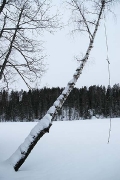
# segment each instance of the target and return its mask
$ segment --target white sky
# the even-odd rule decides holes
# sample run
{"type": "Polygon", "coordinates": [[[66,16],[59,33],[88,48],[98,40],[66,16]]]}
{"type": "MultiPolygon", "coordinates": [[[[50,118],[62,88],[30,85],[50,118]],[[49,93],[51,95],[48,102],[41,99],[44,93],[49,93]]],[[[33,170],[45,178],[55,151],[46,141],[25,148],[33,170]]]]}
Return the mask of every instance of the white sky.
{"type": "MultiPolygon", "coordinates": [[[[48,65],[47,67],[48,69],[46,73],[43,77],[41,81],[40,88],[45,86],[50,87],[62,87],[66,86],[68,81],[72,79],[72,75],[74,74],[75,70],[79,64],[73,57],[78,56],[82,57],[87,49],[88,43],[87,36],[79,34],[71,35],[70,27],[69,26],[57,31],[54,35],[46,33],[44,38],[45,40],[45,51],[48,57],[46,61],[48,65]]],[[[95,40],[94,47],[92,50],[89,60],[85,67],[81,76],[76,85],[79,88],[83,86],[87,86],[88,87],[92,85],[103,85],[107,86],[109,81],[108,80],[108,65],[106,59],[107,54],[106,52],[105,35],[104,24],[102,20],[97,36],[95,40]]],[[[111,85],[114,85],[116,83],[120,83],[120,60],[119,56],[120,46],[120,5],[117,4],[112,10],[115,13],[116,17],[111,13],[108,14],[106,22],[107,34],[109,50],[109,54],[111,77],[111,85]]],[[[62,5],[60,0],[54,1],[54,5],[57,3],[59,10],[63,15],[62,19],[66,23],[68,23],[70,10],[64,9],[65,5],[62,5]]],[[[22,89],[27,89],[24,84],[19,87],[22,89]]]]}

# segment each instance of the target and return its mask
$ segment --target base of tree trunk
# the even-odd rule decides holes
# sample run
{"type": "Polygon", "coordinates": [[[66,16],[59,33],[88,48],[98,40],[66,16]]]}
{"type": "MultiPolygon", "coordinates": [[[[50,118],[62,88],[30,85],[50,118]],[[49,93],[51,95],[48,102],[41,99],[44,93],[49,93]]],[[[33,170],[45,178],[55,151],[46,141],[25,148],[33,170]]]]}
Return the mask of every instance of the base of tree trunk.
{"type": "Polygon", "coordinates": [[[49,130],[52,125],[51,123],[49,126],[50,127],[43,129],[45,130],[40,131],[39,135],[38,135],[30,145],[27,151],[28,152],[23,152],[24,156],[23,158],[22,158],[15,164],[14,169],[15,171],[19,171],[18,170],[24,162],[34,147],[37,143],[40,138],[46,133],[49,133],[49,130]]]}

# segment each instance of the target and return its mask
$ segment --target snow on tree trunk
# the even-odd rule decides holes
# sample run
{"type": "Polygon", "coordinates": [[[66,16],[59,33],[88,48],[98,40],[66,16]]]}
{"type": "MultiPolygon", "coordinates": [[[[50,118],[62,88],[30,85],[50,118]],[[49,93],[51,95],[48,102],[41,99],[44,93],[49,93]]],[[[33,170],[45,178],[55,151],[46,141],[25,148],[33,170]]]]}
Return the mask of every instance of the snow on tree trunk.
{"type": "Polygon", "coordinates": [[[63,104],[74,87],[76,82],[80,76],[80,75],[82,72],[84,66],[87,61],[90,54],[91,49],[92,49],[96,33],[98,29],[99,24],[101,17],[103,11],[105,6],[105,1],[101,1],[101,7],[97,21],[95,28],[86,53],[84,57],[81,61],[81,62],[80,66],[76,69],[76,71],[73,76],[72,80],[69,81],[66,87],[61,94],[54,103],[52,107],[51,106],[47,113],[34,128],[33,128],[28,136],[25,140],[18,148],[15,152],[7,161],[14,167],[15,171],[19,171],[18,170],[24,162],[40,138],[46,133],[48,133],[50,128],[52,124],[52,120],[53,120],[55,116],[61,108],[63,104]]]}

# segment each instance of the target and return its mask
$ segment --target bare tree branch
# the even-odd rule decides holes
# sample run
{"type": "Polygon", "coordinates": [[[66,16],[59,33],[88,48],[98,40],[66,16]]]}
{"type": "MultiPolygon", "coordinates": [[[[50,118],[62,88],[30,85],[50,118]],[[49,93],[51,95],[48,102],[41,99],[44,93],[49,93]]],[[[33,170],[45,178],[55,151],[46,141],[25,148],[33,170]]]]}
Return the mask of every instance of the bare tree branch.
{"type": "Polygon", "coordinates": [[[76,0],[72,0],[72,1],[75,5],[75,6],[79,12],[82,17],[84,24],[85,24],[90,37],[90,40],[92,38],[92,34],[91,33],[86,19],[84,14],[82,12],[81,8],[78,4],[76,0]]]}
{"type": "Polygon", "coordinates": [[[10,66],[13,67],[17,72],[25,83],[29,89],[32,89],[26,81],[23,74],[21,74],[19,70],[15,65],[10,62],[8,63],[12,65],[10,66]]]}
{"type": "MultiPolygon", "coordinates": [[[[9,62],[14,63],[14,67],[18,67],[20,68],[20,72],[22,71],[26,74],[27,82],[28,84],[32,84],[32,78],[38,81],[41,77],[41,76],[45,71],[45,63],[43,63],[43,57],[45,57],[45,55],[43,55],[43,47],[42,45],[43,43],[40,36],[46,31],[53,32],[55,28],[58,28],[58,23],[57,14],[55,15],[51,15],[49,11],[51,10],[51,5],[49,0],[21,0],[17,1],[13,0],[12,1],[7,0],[6,3],[2,9],[0,16],[1,17],[0,22],[1,27],[0,30],[0,80],[2,80],[3,76],[3,72],[5,77],[6,74],[4,72],[8,68],[10,73],[10,67],[9,62]],[[21,63],[19,63],[20,58],[21,59],[21,63]],[[27,76],[30,75],[30,77],[27,76]],[[21,13],[21,18],[20,16],[21,13]],[[19,60],[18,58],[19,55],[19,60]],[[19,65],[22,64],[21,66],[19,65]],[[27,71],[29,70],[30,72],[27,71]]],[[[13,67],[11,70],[11,74],[12,76],[13,67]]],[[[17,78],[17,74],[13,78],[17,78]]],[[[7,80],[8,76],[6,76],[7,80]]]]}
{"type": "Polygon", "coordinates": [[[6,23],[6,16],[7,18],[6,14],[4,17],[4,21],[2,30],[0,32],[0,38],[1,38],[4,31],[4,30],[6,23]]]}
{"type": "Polygon", "coordinates": [[[14,41],[16,37],[17,31],[19,29],[17,29],[19,26],[19,25],[22,15],[24,8],[24,6],[21,10],[21,13],[20,11],[18,22],[16,26],[16,29],[13,36],[12,40],[10,44],[8,52],[6,56],[3,64],[0,72],[0,81],[2,78],[2,76],[6,65],[12,50],[12,46],[14,41]]]}
{"type": "Polygon", "coordinates": [[[7,2],[6,0],[3,0],[1,5],[0,8],[0,15],[3,10],[7,2]]]}

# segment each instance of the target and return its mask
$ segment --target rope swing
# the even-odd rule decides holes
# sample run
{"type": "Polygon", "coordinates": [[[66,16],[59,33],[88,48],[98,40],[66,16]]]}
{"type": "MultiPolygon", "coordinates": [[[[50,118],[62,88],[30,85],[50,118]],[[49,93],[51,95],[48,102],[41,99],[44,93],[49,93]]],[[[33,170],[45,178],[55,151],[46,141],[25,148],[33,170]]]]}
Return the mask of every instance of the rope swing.
{"type": "MultiPolygon", "coordinates": [[[[109,55],[108,40],[107,33],[106,22],[105,13],[104,16],[104,23],[105,37],[106,48],[107,54],[106,59],[108,66],[108,82],[110,88],[111,86],[111,80],[110,65],[109,55]]],[[[109,131],[108,138],[108,145],[110,141],[111,131],[111,121],[112,111],[111,96],[111,90],[110,92],[109,98],[110,100],[110,113],[109,111],[110,119],[109,131]]]]}

